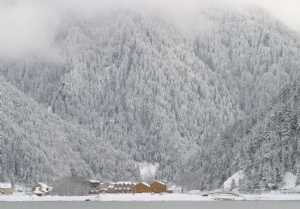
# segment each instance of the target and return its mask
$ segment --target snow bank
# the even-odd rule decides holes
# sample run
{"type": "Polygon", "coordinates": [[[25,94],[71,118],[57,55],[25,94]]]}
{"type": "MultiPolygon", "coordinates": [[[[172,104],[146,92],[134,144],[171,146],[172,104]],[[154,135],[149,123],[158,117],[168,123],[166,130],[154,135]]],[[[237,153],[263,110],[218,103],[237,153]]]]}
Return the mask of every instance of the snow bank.
{"type": "Polygon", "coordinates": [[[296,186],[297,176],[292,174],[291,172],[286,172],[283,178],[281,189],[294,189],[296,186]]]}
{"type": "Polygon", "coordinates": [[[153,163],[142,162],[144,163],[137,163],[137,167],[139,168],[140,172],[141,179],[144,181],[151,181],[155,179],[155,175],[157,168],[158,170],[159,164],[160,163],[151,164],[153,163]]]}
{"type": "MultiPolygon", "coordinates": [[[[163,194],[165,195],[156,194],[152,195],[151,193],[144,193],[140,194],[134,194],[136,195],[128,194],[104,194],[89,196],[45,196],[41,197],[24,195],[26,196],[8,195],[0,195],[0,202],[3,201],[11,202],[18,201],[78,201],[84,201],[88,200],[93,201],[213,201],[214,198],[207,196],[203,196],[200,194],[163,194]]],[[[239,200],[296,200],[300,201],[300,194],[262,194],[258,195],[250,194],[248,195],[240,196],[239,200]]]]}
{"type": "Polygon", "coordinates": [[[241,170],[237,172],[225,181],[223,184],[224,189],[226,190],[230,189],[232,180],[234,179],[236,184],[237,185],[240,179],[244,178],[245,175],[243,170],[241,170]]]}
{"type": "Polygon", "coordinates": [[[167,193],[162,195],[160,194],[143,193],[141,194],[103,194],[91,196],[44,196],[40,197],[36,196],[30,196],[0,195],[0,202],[3,201],[84,201],[88,200],[93,201],[211,201],[212,199],[199,195],[179,194],[167,194],[167,193]]]}

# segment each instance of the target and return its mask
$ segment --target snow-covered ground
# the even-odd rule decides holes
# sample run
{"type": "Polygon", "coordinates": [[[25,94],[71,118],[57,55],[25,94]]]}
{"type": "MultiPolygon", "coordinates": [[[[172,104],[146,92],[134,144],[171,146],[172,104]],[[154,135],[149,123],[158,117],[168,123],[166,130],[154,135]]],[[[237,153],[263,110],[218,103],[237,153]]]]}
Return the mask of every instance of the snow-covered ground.
{"type": "Polygon", "coordinates": [[[84,201],[88,199],[88,200],[93,201],[209,201],[212,199],[205,197],[200,196],[202,195],[179,194],[156,194],[152,195],[151,193],[144,193],[142,194],[104,194],[89,196],[43,196],[43,197],[23,195],[0,195],[0,201],[84,201]]]}
{"type": "Polygon", "coordinates": [[[149,181],[150,179],[150,181],[155,179],[155,174],[159,166],[159,163],[151,164],[153,163],[142,162],[144,163],[136,163],[136,166],[139,168],[140,172],[141,179],[144,181],[149,181]]]}
{"type": "MultiPolygon", "coordinates": [[[[87,199],[91,201],[213,201],[213,198],[209,196],[205,197],[199,194],[162,194],[164,195],[156,194],[153,195],[148,193],[142,194],[103,194],[92,196],[48,196],[40,197],[36,196],[20,195],[0,195],[0,201],[86,201],[87,199]]],[[[251,200],[249,201],[258,200],[300,200],[300,194],[266,194],[254,195],[246,194],[248,195],[243,195],[236,200],[251,200]]]]}
{"type": "Polygon", "coordinates": [[[232,179],[233,180],[234,180],[236,185],[238,185],[239,180],[244,178],[245,175],[243,170],[241,170],[237,172],[225,181],[223,184],[224,189],[227,190],[231,188],[232,179]]]}
{"type": "Polygon", "coordinates": [[[295,189],[296,186],[297,176],[292,174],[293,173],[287,172],[286,172],[283,178],[283,180],[282,184],[281,189],[295,189]]]}

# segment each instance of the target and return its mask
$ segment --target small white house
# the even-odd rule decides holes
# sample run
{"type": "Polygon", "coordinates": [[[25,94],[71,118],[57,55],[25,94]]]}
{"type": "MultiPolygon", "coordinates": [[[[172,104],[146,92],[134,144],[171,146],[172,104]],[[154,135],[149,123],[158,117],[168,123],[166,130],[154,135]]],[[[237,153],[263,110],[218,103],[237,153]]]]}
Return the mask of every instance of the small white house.
{"type": "Polygon", "coordinates": [[[50,194],[50,193],[53,189],[53,187],[49,187],[49,186],[43,183],[39,183],[39,182],[37,183],[31,187],[31,190],[35,195],[40,196],[45,196],[50,194]]]}

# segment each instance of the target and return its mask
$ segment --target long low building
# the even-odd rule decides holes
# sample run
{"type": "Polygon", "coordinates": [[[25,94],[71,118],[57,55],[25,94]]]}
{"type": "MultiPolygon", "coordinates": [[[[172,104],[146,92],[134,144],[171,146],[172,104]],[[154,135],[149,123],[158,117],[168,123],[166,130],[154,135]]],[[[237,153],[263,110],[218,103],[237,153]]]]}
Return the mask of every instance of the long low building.
{"type": "Polygon", "coordinates": [[[89,194],[110,193],[158,193],[167,192],[167,188],[165,183],[159,181],[155,181],[151,184],[150,185],[145,182],[134,183],[130,182],[118,181],[120,182],[110,182],[102,183],[98,181],[92,180],[90,180],[90,190],[89,194]]]}
{"type": "Polygon", "coordinates": [[[132,193],[132,189],[135,185],[134,183],[130,182],[117,182],[114,186],[114,193],[132,193]]]}

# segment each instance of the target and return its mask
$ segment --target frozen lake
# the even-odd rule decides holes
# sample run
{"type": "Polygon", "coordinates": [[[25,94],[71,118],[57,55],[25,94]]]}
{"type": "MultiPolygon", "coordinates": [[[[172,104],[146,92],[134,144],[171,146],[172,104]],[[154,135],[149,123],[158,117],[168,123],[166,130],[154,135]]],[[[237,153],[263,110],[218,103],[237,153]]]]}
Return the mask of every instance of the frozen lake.
{"type": "Polygon", "coordinates": [[[203,208],[216,209],[222,208],[223,209],[251,209],[255,208],[274,209],[280,209],[284,208],[293,209],[299,209],[300,201],[217,201],[181,202],[171,201],[167,202],[163,201],[157,201],[153,202],[0,202],[0,208],[7,209],[28,209],[26,208],[35,209],[74,209],[97,209],[101,208],[118,209],[129,209],[133,208],[146,209],[160,208],[167,209],[180,209],[195,208],[199,209],[203,208]]]}

